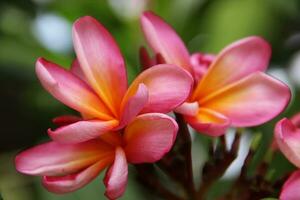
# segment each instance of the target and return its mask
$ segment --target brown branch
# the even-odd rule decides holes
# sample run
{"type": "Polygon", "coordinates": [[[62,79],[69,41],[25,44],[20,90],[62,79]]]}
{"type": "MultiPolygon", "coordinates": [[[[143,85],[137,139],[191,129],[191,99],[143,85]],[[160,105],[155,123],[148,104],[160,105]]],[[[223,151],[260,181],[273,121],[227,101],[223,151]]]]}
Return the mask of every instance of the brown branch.
{"type": "Polygon", "coordinates": [[[180,114],[176,114],[176,120],[178,124],[179,128],[178,134],[173,148],[159,163],[159,167],[170,177],[174,180],[181,184],[186,193],[187,199],[195,199],[196,192],[195,189],[193,177],[192,159],[191,150],[191,144],[192,146],[191,137],[187,125],[183,118],[180,114]]]}
{"type": "Polygon", "coordinates": [[[227,195],[226,195],[221,199],[224,200],[239,200],[237,199],[253,200],[260,199],[272,195],[276,189],[276,184],[277,183],[273,184],[269,181],[265,179],[269,165],[268,163],[264,161],[259,165],[257,167],[255,173],[253,177],[248,177],[247,175],[247,171],[252,160],[254,155],[254,150],[250,149],[243,165],[239,178],[235,181],[227,195]]]}
{"type": "Polygon", "coordinates": [[[186,189],[190,194],[190,198],[192,199],[194,198],[196,193],[195,188],[193,176],[192,156],[192,151],[191,153],[192,147],[191,135],[190,134],[187,126],[186,123],[183,118],[180,114],[175,114],[176,116],[176,120],[178,124],[179,128],[179,133],[183,141],[185,141],[182,148],[184,148],[185,159],[186,163],[186,173],[187,185],[186,189]]]}
{"type": "Polygon", "coordinates": [[[226,149],[225,144],[225,140],[224,136],[221,136],[221,146],[219,149],[218,154],[219,152],[221,157],[220,159],[218,155],[217,157],[215,152],[212,156],[213,158],[214,159],[210,162],[206,163],[203,169],[202,174],[202,183],[197,193],[196,199],[198,200],[202,200],[206,198],[207,193],[215,181],[222,177],[222,176],[230,165],[234,160],[236,157],[239,146],[240,139],[240,135],[238,133],[232,145],[232,146],[231,150],[227,152],[226,149]]]}

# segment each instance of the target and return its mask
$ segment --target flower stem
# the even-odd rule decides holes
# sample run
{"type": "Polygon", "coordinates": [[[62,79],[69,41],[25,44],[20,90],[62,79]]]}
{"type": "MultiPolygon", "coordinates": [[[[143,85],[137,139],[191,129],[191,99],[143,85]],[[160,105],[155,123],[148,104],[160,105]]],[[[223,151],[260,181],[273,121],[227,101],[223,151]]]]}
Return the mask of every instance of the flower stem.
{"type": "Polygon", "coordinates": [[[181,185],[185,192],[185,199],[189,199],[191,200],[195,199],[196,193],[194,184],[193,173],[192,163],[191,148],[192,147],[190,134],[188,128],[184,119],[180,114],[176,114],[176,120],[178,124],[179,128],[175,143],[172,149],[162,160],[158,162],[158,165],[162,171],[166,174],[172,179],[181,185]]]}
{"type": "Polygon", "coordinates": [[[226,148],[225,141],[225,137],[221,135],[221,146],[218,153],[222,154],[218,156],[214,155],[217,153],[211,152],[213,160],[210,162],[206,163],[206,164],[203,169],[202,176],[202,183],[200,186],[199,190],[197,191],[197,195],[196,199],[199,200],[204,200],[207,194],[207,193],[211,187],[218,179],[222,177],[222,176],[230,165],[234,160],[236,157],[239,146],[240,139],[240,135],[239,137],[238,133],[232,145],[231,151],[227,151],[226,148]]]}

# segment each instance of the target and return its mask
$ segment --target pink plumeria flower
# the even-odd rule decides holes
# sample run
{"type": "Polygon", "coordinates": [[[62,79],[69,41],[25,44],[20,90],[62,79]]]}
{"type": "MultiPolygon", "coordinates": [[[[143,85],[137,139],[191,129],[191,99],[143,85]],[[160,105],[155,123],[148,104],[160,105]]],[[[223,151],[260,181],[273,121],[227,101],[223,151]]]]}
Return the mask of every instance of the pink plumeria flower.
{"type": "Polygon", "coordinates": [[[300,198],[300,194],[299,190],[300,186],[300,170],[296,170],[298,171],[293,172],[288,179],[284,184],[281,190],[280,196],[279,199],[282,200],[299,200],[300,198]]]}
{"type": "Polygon", "coordinates": [[[274,133],[275,140],[277,145],[280,150],[290,162],[294,164],[296,167],[300,168],[300,113],[289,119],[285,118],[279,121],[276,125],[274,133]]]}
{"type": "Polygon", "coordinates": [[[63,143],[74,143],[86,141],[95,138],[108,131],[122,129],[140,113],[167,113],[183,103],[189,95],[192,87],[193,81],[189,73],[177,66],[168,64],[157,65],[149,69],[142,72],[132,83],[128,89],[126,71],[124,61],[119,49],[113,38],[103,26],[93,18],[87,16],[76,21],[73,27],[73,41],[78,61],[74,62],[70,71],[66,70],[61,67],[42,58],[38,59],[36,66],[36,72],[38,77],[45,89],[60,101],[71,108],[76,110],[82,114],[83,119],[57,129],[48,131],[51,138],[56,141],[63,143]]]}
{"type": "MultiPolygon", "coordinates": [[[[60,194],[71,192],[76,190],[84,186],[97,177],[101,171],[108,167],[104,181],[106,188],[105,195],[110,199],[115,199],[119,197],[124,193],[127,183],[128,167],[128,163],[138,164],[141,163],[152,163],[157,161],[163,157],[170,149],[176,137],[178,126],[174,120],[166,115],[157,113],[148,113],[140,115],[127,125],[124,130],[116,132],[108,132],[95,139],[80,143],[72,144],[64,144],[54,141],[44,143],[22,152],[15,159],[16,169],[20,172],[30,175],[42,176],[42,184],[48,191],[60,194]]],[[[73,122],[74,118],[66,117],[56,119],[56,122],[67,124],[73,122]]]]}
{"type": "Polygon", "coordinates": [[[191,61],[191,57],[183,42],[170,25],[163,21],[161,18],[150,12],[145,12],[141,18],[142,29],[147,40],[154,52],[162,56],[166,63],[178,65],[189,72],[195,78],[195,83],[193,91],[186,103],[176,109],[176,112],[182,113],[189,124],[199,132],[213,136],[219,136],[225,133],[226,129],[230,126],[241,127],[249,127],[258,125],[266,122],[273,118],[283,111],[289,102],[291,94],[289,88],[281,82],[264,73],[268,65],[271,53],[270,47],[266,41],[258,37],[249,37],[238,41],[224,48],[216,57],[211,59],[212,62],[199,81],[197,71],[191,61]]]}

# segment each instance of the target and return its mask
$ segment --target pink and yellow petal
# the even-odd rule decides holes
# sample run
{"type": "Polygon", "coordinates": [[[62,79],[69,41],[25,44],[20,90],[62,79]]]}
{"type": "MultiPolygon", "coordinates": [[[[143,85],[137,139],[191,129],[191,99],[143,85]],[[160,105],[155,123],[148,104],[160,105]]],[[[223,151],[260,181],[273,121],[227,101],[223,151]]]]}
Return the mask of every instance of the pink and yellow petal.
{"type": "Polygon", "coordinates": [[[220,136],[226,133],[227,127],[228,129],[231,124],[230,119],[229,119],[225,116],[212,110],[204,108],[200,108],[198,111],[197,115],[193,116],[185,116],[185,119],[189,125],[190,125],[196,130],[200,133],[215,137],[220,136]]]}
{"type": "Polygon", "coordinates": [[[161,54],[167,64],[174,64],[180,66],[186,70],[193,74],[193,70],[189,58],[189,53],[183,42],[177,34],[170,25],[169,25],[159,17],[153,13],[148,11],[149,12],[144,12],[141,18],[141,23],[143,32],[149,44],[156,54],[161,54]]]}
{"type": "Polygon", "coordinates": [[[147,87],[142,83],[141,83],[133,95],[132,91],[128,90],[123,100],[122,101],[120,115],[120,121],[119,126],[115,129],[119,129],[123,128],[136,117],[147,104],[148,102],[149,96],[147,87]]]}
{"type": "Polygon", "coordinates": [[[92,140],[83,143],[75,144],[62,144],[55,142],[50,142],[39,145],[29,149],[22,152],[16,156],[15,161],[16,169],[20,172],[26,174],[32,175],[53,176],[62,176],[70,174],[75,173],[95,163],[101,159],[108,158],[112,156],[114,152],[113,146],[107,144],[100,140],[92,140]]]}
{"type": "Polygon", "coordinates": [[[68,144],[84,142],[98,137],[103,134],[115,128],[120,123],[116,120],[105,121],[95,120],[82,120],[62,127],[60,127],[55,130],[48,129],[48,133],[51,138],[55,141],[62,143],[68,144]]]}
{"type": "Polygon", "coordinates": [[[271,54],[271,49],[268,43],[264,40],[262,38],[253,36],[239,40],[228,46],[222,50],[220,54],[216,57],[205,75],[202,79],[198,84],[192,96],[193,100],[199,100],[212,93],[217,91],[221,89],[229,84],[233,83],[255,72],[259,71],[263,71],[267,68],[268,64],[271,54]]]}
{"type": "Polygon", "coordinates": [[[182,104],[189,96],[192,88],[193,83],[193,79],[189,73],[179,67],[173,65],[165,64],[161,64],[152,67],[142,72],[133,82],[129,88],[128,94],[132,95],[137,89],[141,83],[147,87],[149,95],[149,99],[147,104],[142,111],[142,113],[159,112],[166,113],[171,111],[175,108],[182,104]]]}
{"type": "Polygon", "coordinates": [[[115,159],[113,165],[109,168],[103,181],[106,187],[106,190],[105,195],[110,199],[116,199],[122,196],[126,189],[128,177],[128,166],[125,153],[121,147],[117,147],[115,153],[115,159]]]}
{"type": "Polygon", "coordinates": [[[127,88],[127,78],[124,60],[116,43],[110,33],[95,19],[89,16],[86,16],[79,19],[74,23],[73,30],[73,41],[76,54],[82,70],[86,78],[92,87],[114,114],[116,115],[123,97],[127,88]]]}
{"type": "Polygon", "coordinates": [[[179,113],[184,115],[193,116],[197,115],[199,108],[199,103],[197,102],[186,102],[184,103],[178,107],[173,110],[177,113],[179,113]]]}
{"type": "Polygon", "coordinates": [[[49,62],[42,58],[39,58],[36,63],[36,72],[39,79],[45,89],[52,95],[57,99],[68,106],[82,113],[86,113],[95,117],[102,119],[110,119],[112,118],[110,113],[102,102],[89,86],[84,82],[75,76],[70,72],[64,69],[53,63],[49,62]]]}
{"type": "Polygon", "coordinates": [[[81,171],[71,174],[64,176],[44,176],[42,180],[42,183],[45,188],[50,192],[61,194],[69,193],[77,190],[81,188],[89,183],[98,176],[100,172],[113,162],[113,157],[109,157],[101,160],[94,164],[81,171]]]}
{"type": "Polygon", "coordinates": [[[275,117],[285,109],[289,102],[291,94],[289,88],[285,84],[261,72],[257,72],[237,82],[232,84],[225,88],[204,98],[199,101],[200,107],[208,108],[222,114],[228,118],[229,118],[233,126],[242,127],[259,125],[268,121],[275,117]]]}
{"type": "Polygon", "coordinates": [[[150,163],[155,162],[161,159],[171,148],[173,144],[177,134],[178,128],[177,123],[170,117],[166,115],[157,113],[149,113],[147,114],[140,115],[126,127],[124,136],[125,146],[125,150],[128,162],[133,163],[150,163]]]}

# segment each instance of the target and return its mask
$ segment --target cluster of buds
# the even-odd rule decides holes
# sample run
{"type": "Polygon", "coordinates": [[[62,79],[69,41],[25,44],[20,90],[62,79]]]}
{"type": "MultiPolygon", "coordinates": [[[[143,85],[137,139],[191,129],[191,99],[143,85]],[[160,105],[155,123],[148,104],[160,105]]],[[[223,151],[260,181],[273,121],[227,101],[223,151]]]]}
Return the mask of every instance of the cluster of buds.
{"type": "MultiPolygon", "coordinates": [[[[140,49],[140,55],[142,71],[128,87],[125,62],[115,41],[109,32],[95,19],[88,16],[80,18],[74,23],[72,31],[76,57],[69,71],[40,57],[36,63],[36,73],[43,87],[53,96],[67,106],[79,112],[81,116],[59,116],[52,121],[59,127],[54,130],[48,129],[50,141],[22,152],[15,158],[16,168],[21,173],[42,177],[42,183],[48,191],[56,193],[72,192],[86,185],[99,175],[104,169],[108,168],[104,180],[106,188],[105,195],[110,199],[116,199],[122,196],[126,188],[128,176],[128,163],[134,164],[146,183],[168,199],[180,199],[176,194],[172,194],[158,185],[155,178],[153,164],[148,163],[155,163],[169,176],[182,183],[190,199],[202,199],[207,186],[196,190],[193,181],[191,150],[191,141],[188,125],[201,134],[223,138],[229,127],[252,127],[268,122],[282,112],[290,101],[290,89],[282,82],[264,73],[268,65],[272,49],[264,39],[254,36],[242,39],[226,47],[217,55],[198,53],[190,54],[185,45],[170,25],[152,12],[144,12],[140,19],[143,33],[154,55],[150,56],[144,47],[140,49]],[[167,113],[175,113],[175,120],[172,116],[167,113]],[[176,168],[177,164],[185,171],[176,168]]],[[[285,119],[277,124],[276,135],[278,145],[283,152],[296,166],[300,167],[300,157],[297,152],[299,142],[294,140],[300,133],[291,122],[285,119]]],[[[294,181],[300,174],[296,172],[285,185],[286,190],[299,183],[294,181]]],[[[223,156],[228,160],[233,161],[238,144],[223,156]]],[[[214,179],[220,176],[228,166],[228,161],[220,170],[221,174],[211,173],[214,179]]],[[[290,199],[286,193],[282,199],[290,199]]]]}

